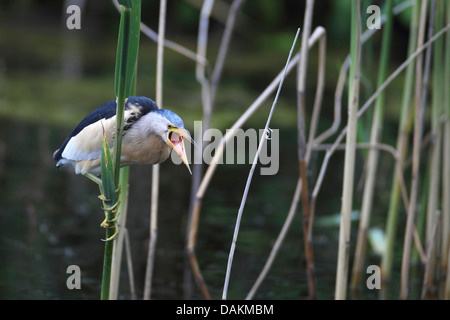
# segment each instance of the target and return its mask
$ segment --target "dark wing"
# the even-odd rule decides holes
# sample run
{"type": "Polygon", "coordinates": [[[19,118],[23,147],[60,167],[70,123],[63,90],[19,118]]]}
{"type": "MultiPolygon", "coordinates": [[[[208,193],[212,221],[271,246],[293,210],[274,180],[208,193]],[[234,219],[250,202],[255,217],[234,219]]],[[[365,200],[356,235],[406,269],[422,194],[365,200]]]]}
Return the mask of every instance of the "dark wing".
{"type": "MultiPolygon", "coordinates": [[[[83,129],[92,124],[103,119],[108,119],[116,115],[116,111],[117,107],[116,100],[111,100],[94,110],[85,117],[75,128],[69,136],[63,143],[59,149],[54,152],[53,157],[56,162],[61,159],[64,150],[71,138],[79,134],[83,129]]],[[[153,110],[157,110],[159,108],[153,100],[146,97],[138,97],[132,96],[127,99],[125,110],[127,110],[134,107],[139,109],[139,112],[133,115],[131,123],[125,124],[128,128],[139,118],[143,115],[153,110]]]]}

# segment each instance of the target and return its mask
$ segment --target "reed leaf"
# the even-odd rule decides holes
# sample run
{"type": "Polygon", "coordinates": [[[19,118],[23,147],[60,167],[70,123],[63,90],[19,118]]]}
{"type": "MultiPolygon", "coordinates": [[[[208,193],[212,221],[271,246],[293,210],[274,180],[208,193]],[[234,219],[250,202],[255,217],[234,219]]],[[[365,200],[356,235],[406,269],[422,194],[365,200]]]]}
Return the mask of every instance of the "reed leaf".
{"type": "MultiPolygon", "coordinates": [[[[132,88],[135,87],[134,83],[137,58],[139,46],[141,4],[140,0],[124,0],[118,2],[121,6],[121,16],[119,28],[115,73],[114,89],[117,99],[116,122],[113,159],[106,150],[110,151],[107,145],[103,148],[102,161],[105,161],[105,168],[102,167],[102,181],[104,198],[108,199],[108,207],[104,207],[107,217],[106,239],[109,240],[116,230],[115,221],[116,215],[110,210],[111,206],[115,207],[117,199],[116,190],[120,190],[119,181],[120,161],[123,127],[123,116],[126,98],[130,96],[132,88]],[[114,170],[112,176],[110,170],[114,170]],[[113,183],[111,192],[111,180],[113,183]]],[[[114,241],[106,241],[105,246],[101,298],[102,300],[109,299],[111,276],[111,268],[114,245],[114,241]]]]}

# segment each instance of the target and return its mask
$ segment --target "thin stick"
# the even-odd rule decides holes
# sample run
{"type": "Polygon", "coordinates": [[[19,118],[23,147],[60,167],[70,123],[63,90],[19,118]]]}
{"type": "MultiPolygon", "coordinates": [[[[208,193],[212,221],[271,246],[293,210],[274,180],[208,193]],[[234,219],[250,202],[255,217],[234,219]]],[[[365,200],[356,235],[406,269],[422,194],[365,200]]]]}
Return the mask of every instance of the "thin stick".
{"type": "Polygon", "coordinates": [[[348,122],[348,131],[346,141],[345,160],[341,215],[341,221],[340,226],[337,268],[335,295],[336,300],[346,299],[347,280],[349,257],[350,227],[352,203],[353,197],[353,185],[355,157],[355,152],[357,121],[357,115],[359,100],[359,80],[361,48],[361,29],[360,0],[352,2],[352,21],[351,44],[351,57],[350,78],[348,106],[349,113],[348,122]]]}
{"type": "Polygon", "coordinates": [[[229,281],[235,248],[242,214],[248,194],[253,174],[259,158],[259,155],[266,140],[270,134],[269,126],[276,104],[277,104],[279,95],[286,75],[289,62],[299,34],[301,29],[298,29],[291,48],[284,70],[283,77],[282,77],[273,103],[264,129],[265,134],[263,134],[260,140],[258,150],[256,154],[248,177],[243,196],[237,217],[235,228],[228,261],[226,274],[224,287],[222,297],[225,300],[227,296],[228,288],[229,281]]]}
{"type": "MultiPolygon", "coordinates": [[[[158,163],[152,167],[152,180],[151,201],[150,224],[150,238],[148,255],[144,290],[144,300],[148,300],[151,298],[151,294],[153,274],[154,260],[156,248],[157,237],[158,227],[157,229],[158,213],[159,179],[160,173],[160,167],[158,163]]],[[[165,28],[166,20],[166,14],[167,0],[160,0],[160,9],[159,16],[157,56],[156,91],[156,103],[160,108],[162,107],[163,93],[163,69],[164,47],[165,28]]]]}
{"type": "MultiPolygon", "coordinates": [[[[315,29],[315,33],[319,34],[319,56],[318,75],[316,87],[316,92],[310,129],[306,154],[305,159],[308,164],[312,150],[313,152],[312,143],[316,132],[319,116],[324,87],[325,64],[326,54],[326,32],[324,28],[319,26],[315,29]]],[[[270,269],[275,258],[284,240],[286,234],[294,218],[300,198],[301,186],[301,178],[299,177],[287,217],[264,266],[260,274],[251,289],[246,298],[248,300],[252,299],[257,290],[270,269]]],[[[308,232],[308,239],[312,239],[312,230],[314,215],[313,217],[314,210],[311,209],[309,229],[308,232]]]]}

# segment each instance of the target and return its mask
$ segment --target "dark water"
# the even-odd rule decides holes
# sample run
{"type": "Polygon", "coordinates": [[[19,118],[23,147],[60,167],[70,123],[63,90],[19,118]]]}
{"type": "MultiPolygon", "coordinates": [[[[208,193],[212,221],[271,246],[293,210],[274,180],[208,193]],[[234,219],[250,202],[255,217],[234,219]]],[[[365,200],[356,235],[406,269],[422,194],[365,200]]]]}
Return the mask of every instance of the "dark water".
{"type": "MultiPolygon", "coordinates": [[[[84,177],[76,176],[69,171],[55,169],[51,154],[69,131],[65,129],[2,120],[0,139],[0,254],[0,299],[99,299],[104,245],[100,239],[104,237],[104,231],[99,225],[103,218],[97,186],[84,177]],[[66,287],[67,269],[71,265],[78,265],[81,270],[81,290],[70,290],[66,287]]],[[[274,176],[254,176],[240,229],[228,293],[228,299],[244,299],[261,270],[288,212],[296,181],[296,159],[286,142],[281,142],[281,162],[280,172],[274,176]]],[[[201,294],[190,277],[186,278],[186,261],[184,252],[191,177],[184,166],[172,164],[169,160],[161,165],[160,201],[157,244],[152,299],[201,299],[201,294]]],[[[246,165],[220,165],[204,200],[196,250],[203,275],[214,299],[221,297],[230,245],[237,213],[250,166],[246,165]]],[[[304,262],[301,218],[298,212],[270,273],[254,298],[261,299],[307,299],[308,292],[304,262]]],[[[151,178],[151,166],[131,167],[129,209],[127,224],[130,237],[137,298],[142,298],[148,245],[151,178]]],[[[333,299],[334,293],[338,229],[336,224],[329,226],[320,223],[320,219],[338,212],[340,188],[331,185],[325,188],[317,207],[317,225],[314,230],[315,263],[318,298],[333,299]]],[[[119,298],[131,299],[126,267],[123,263],[119,298]]],[[[295,130],[282,130],[280,135],[287,141],[295,138],[295,130]]],[[[362,298],[377,298],[379,293],[362,288],[362,298]]],[[[379,257],[370,252],[368,263],[379,264],[379,257]]],[[[333,167],[329,170],[333,176],[341,168],[333,167]]]]}

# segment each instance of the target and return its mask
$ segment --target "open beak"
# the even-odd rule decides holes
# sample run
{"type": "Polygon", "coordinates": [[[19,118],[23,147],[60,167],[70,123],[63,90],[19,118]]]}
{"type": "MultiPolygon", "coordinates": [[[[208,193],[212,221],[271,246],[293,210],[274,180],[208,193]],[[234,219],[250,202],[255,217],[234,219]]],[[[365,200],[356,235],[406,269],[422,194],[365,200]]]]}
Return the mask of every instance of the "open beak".
{"type": "Polygon", "coordinates": [[[189,142],[194,143],[194,142],[189,133],[186,129],[179,128],[174,127],[168,130],[167,140],[170,146],[175,150],[182,160],[188,169],[191,174],[192,174],[189,164],[187,160],[186,152],[184,146],[184,142],[183,138],[186,138],[189,142]]]}

